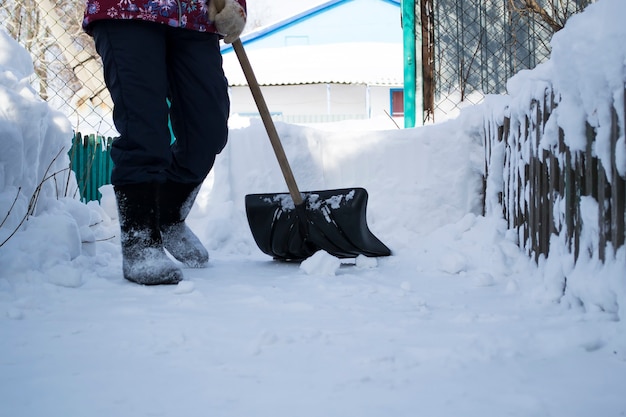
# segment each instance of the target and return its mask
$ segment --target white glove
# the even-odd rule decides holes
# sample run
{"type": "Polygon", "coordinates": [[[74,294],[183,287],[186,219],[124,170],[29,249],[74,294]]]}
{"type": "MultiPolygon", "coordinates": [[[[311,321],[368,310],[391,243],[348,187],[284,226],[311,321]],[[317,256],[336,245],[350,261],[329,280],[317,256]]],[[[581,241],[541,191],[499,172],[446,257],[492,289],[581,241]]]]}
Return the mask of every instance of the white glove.
{"type": "Polygon", "coordinates": [[[214,22],[215,27],[220,34],[224,35],[224,42],[230,44],[239,38],[245,26],[247,17],[246,11],[244,9],[236,0],[225,0],[224,8],[218,12],[215,6],[215,1],[211,0],[208,6],[208,15],[210,20],[214,22]]]}

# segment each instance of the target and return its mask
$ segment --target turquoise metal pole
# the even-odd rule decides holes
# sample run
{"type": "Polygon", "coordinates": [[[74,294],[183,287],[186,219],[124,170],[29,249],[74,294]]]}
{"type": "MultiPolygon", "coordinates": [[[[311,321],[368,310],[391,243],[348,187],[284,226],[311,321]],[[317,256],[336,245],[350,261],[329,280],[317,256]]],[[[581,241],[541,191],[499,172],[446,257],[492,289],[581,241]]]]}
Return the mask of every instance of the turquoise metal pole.
{"type": "Polygon", "coordinates": [[[404,124],[405,128],[411,128],[415,126],[416,120],[416,38],[415,15],[415,5],[417,0],[402,0],[402,17],[403,37],[404,59],[404,124]]]}

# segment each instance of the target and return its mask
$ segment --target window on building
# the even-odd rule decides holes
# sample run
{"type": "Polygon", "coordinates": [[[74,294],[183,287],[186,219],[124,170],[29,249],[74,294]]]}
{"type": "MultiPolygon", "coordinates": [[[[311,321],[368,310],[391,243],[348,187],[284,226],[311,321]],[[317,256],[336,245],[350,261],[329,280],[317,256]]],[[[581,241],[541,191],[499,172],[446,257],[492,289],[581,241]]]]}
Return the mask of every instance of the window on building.
{"type": "Polygon", "coordinates": [[[404,98],[403,89],[390,89],[390,108],[392,116],[400,117],[404,116],[404,98]]]}

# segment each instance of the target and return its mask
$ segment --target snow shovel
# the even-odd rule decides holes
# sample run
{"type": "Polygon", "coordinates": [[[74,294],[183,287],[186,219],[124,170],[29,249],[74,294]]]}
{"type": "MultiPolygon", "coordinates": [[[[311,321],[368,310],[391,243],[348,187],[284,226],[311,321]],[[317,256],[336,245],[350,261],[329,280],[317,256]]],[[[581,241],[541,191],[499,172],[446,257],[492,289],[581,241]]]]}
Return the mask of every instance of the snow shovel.
{"type": "Polygon", "coordinates": [[[289,193],[257,194],[246,195],[245,202],[247,216],[250,228],[257,245],[265,253],[278,260],[295,261],[306,259],[319,250],[323,250],[339,258],[354,258],[360,255],[371,257],[388,256],[392,253],[369,229],[366,222],[367,191],[362,188],[352,188],[306,192],[300,193],[271,116],[241,41],[237,40],[232,44],[250,88],[289,190],[289,193]]]}

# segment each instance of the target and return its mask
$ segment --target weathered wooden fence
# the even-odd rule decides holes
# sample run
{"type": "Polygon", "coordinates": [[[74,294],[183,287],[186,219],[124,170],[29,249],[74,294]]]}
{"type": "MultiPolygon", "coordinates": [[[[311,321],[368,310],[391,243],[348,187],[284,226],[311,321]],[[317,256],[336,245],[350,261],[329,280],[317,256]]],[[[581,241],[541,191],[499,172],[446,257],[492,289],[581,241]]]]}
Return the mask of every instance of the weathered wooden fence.
{"type": "Polygon", "coordinates": [[[69,154],[71,162],[71,168],[75,172],[80,194],[81,201],[86,202],[100,200],[101,196],[98,190],[101,186],[110,183],[111,175],[113,164],[110,157],[110,150],[113,139],[94,135],[93,134],[84,136],[80,133],[76,133],[69,154]]]}
{"type": "Polygon", "coordinates": [[[519,243],[537,261],[541,255],[548,256],[553,237],[557,236],[577,260],[582,250],[604,261],[609,248],[616,250],[625,244],[626,184],[624,176],[617,171],[619,155],[625,155],[624,142],[618,142],[620,136],[619,117],[614,105],[612,111],[610,134],[610,158],[599,158],[596,153],[597,130],[586,123],[586,150],[573,151],[566,145],[563,127],[545,129],[551,114],[558,106],[554,93],[548,89],[543,100],[533,100],[530,104],[531,111],[524,115],[505,116],[501,121],[489,121],[486,125],[485,143],[487,175],[499,175],[491,172],[497,163],[504,164],[501,179],[503,183],[498,198],[509,227],[518,231],[519,243]]]}

